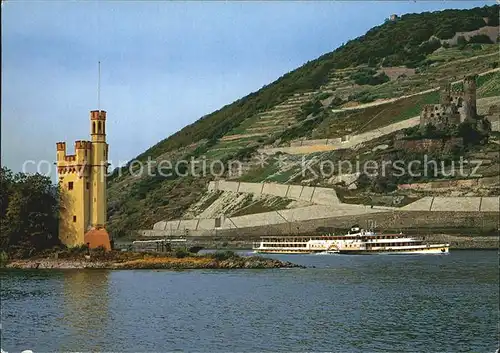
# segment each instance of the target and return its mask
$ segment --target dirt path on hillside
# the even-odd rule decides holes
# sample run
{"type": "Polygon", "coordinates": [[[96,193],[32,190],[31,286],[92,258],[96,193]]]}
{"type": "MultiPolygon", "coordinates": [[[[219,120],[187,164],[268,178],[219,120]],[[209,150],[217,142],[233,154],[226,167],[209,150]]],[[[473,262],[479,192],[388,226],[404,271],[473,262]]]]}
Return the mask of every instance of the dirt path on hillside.
{"type": "MultiPolygon", "coordinates": [[[[377,100],[373,102],[362,104],[356,106],[339,109],[332,109],[331,112],[340,112],[356,110],[372,107],[394,102],[399,100],[408,98],[437,91],[441,88],[438,87],[419,92],[394,98],[377,100]]],[[[495,68],[478,74],[478,76],[482,76],[491,73],[500,71],[500,68],[495,68]]],[[[496,53],[488,54],[465,59],[462,60],[463,62],[472,60],[476,58],[494,55],[499,55],[496,53]]],[[[463,80],[452,81],[452,85],[460,82],[463,80]]],[[[458,60],[453,62],[455,63],[461,61],[458,60]]]]}

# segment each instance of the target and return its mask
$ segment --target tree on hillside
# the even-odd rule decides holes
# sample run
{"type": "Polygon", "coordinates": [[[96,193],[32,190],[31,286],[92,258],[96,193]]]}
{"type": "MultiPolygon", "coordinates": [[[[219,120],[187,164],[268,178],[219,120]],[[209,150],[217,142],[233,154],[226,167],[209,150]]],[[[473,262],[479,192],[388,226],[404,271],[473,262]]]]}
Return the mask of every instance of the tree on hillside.
{"type": "Polygon", "coordinates": [[[470,43],[489,44],[493,44],[493,43],[488,35],[484,34],[479,34],[471,37],[469,40],[470,43]]]}
{"type": "Polygon", "coordinates": [[[59,197],[57,188],[52,184],[50,178],[39,174],[29,175],[21,173],[15,175],[6,168],[2,167],[0,175],[1,180],[0,205],[1,218],[0,229],[0,242],[2,250],[21,256],[28,256],[36,252],[60,244],[57,236],[59,197]]]}
{"type": "Polygon", "coordinates": [[[468,42],[464,36],[460,36],[458,37],[457,38],[457,45],[459,49],[464,49],[468,42]]]}

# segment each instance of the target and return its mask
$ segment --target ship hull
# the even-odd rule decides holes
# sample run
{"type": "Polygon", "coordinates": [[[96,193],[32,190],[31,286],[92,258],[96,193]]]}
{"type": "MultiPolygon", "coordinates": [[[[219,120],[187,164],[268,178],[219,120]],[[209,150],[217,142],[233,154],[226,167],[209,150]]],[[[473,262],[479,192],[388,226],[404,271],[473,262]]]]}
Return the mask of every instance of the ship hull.
{"type": "Polygon", "coordinates": [[[441,247],[428,248],[416,249],[388,249],[366,250],[357,249],[355,250],[340,250],[338,254],[366,255],[375,254],[398,255],[409,254],[449,254],[449,247],[445,246],[441,247]]]}

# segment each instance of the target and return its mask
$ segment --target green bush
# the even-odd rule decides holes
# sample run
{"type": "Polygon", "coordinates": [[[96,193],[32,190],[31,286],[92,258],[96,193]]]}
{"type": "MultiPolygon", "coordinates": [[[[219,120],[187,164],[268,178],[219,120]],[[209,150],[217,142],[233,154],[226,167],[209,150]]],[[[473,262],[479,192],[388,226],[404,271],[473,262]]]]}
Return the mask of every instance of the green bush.
{"type": "Polygon", "coordinates": [[[324,92],[320,94],[316,97],[316,99],[322,101],[320,100],[324,100],[330,97],[333,94],[330,92],[324,92]]]}
{"type": "Polygon", "coordinates": [[[5,251],[1,251],[0,254],[0,267],[3,267],[7,264],[8,260],[8,255],[5,251]]]}
{"type": "Polygon", "coordinates": [[[383,72],[378,74],[374,69],[370,68],[365,68],[359,70],[351,75],[351,79],[353,79],[356,84],[361,85],[377,85],[381,84],[390,80],[388,76],[383,72]]]}
{"type": "Polygon", "coordinates": [[[491,40],[489,36],[485,34],[478,34],[473,36],[469,39],[469,43],[490,44],[494,44],[491,40]]]}
{"type": "Polygon", "coordinates": [[[457,135],[463,138],[465,144],[471,146],[480,144],[487,139],[487,135],[484,134],[477,130],[475,126],[471,123],[467,122],[462,122],[458,127],[457,135]]]}
{"type": "Polygon", "coordinates": [[[214,253],[210,254],[211,257],[219,261],[222,261],[227,260],[232,258],[236,258],[239,256],[233,251],[228,250],[224,251],[218,251],[214,253]]]}
{"type": "Polygon", "coordinates": [[[333,98],[329,106],[331,108],[337,108],[344,104],[346,102],[340,97],[337,96],[333,98]]]}
{"type": "Polygon", "coordinates": [[[253,146],[249,147],[246,147],[238,150],[230,159],[235,160],[241,161],[245,161],[249,160],[252,156],[254,154],[257,152],[258,146],[253,146]]]}
{"type": "Polygon", "coordinates": [[[365,190],[371,187],[372,182],[369,176],[364,173],[362,173],[355,182],[358,189],[361,190],[365,190]]]}
{"type": "Polygon", "coordinates": [[[457,46],[460,50],[464,49],[468,42],[465,38],[464,36],[459,36],[457,39],[457,46]]]}
{"type": "Polygon", "coordinates": [[[319,99],[315,99],[307,102],[301,106],[301,109],[296,119],[300,121],[306,119],[309,115],[316,116],[323,108],[323,106],[319,99]]]}
{"type": "Polygon", "coordinates": [[[373,102],[376,98],[376,96],[367,91],[361,91],[363,92],[356,93],[349,96],[348,100],[351,101],[356,101],[360,103],[366,103],[373,102]]]}
{"type": "Polygon", "coordinates": [[[404,136],[405,134],[405,139],[418,139],[422,138],[422,134],[420,130],[420,127],[417,125],[403,130],[404,136]]]}
{"type": "Polygon", "coordinates": [[[419,46],[418,51],[421,54],[426,55],[430,54],[442,46],[440,40],[434,39],[433,39],[423,43],[419,46]]]}
{"type": "Polygon", "coordinates": [[[186,249],[182,248],[179,248],[175,250],[174,255],[177,258],[183,258],[187,257],[191,255],[186,249]]]}

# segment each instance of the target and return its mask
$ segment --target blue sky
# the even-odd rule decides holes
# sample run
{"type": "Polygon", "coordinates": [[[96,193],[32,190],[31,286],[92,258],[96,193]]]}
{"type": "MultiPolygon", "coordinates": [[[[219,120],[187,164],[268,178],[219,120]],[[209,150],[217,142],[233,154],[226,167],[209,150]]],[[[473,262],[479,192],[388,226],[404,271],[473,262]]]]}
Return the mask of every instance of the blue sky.
{"type": "MultiPolygon", "coordinates": [[[[306,62],[334,49],[348,40],[363,34],[372,27],[380,24],[391,14],[440,10],[447,8],[470,8],[494,3],[494,1],[426,2],[422,1],[286,2],[213,2],[119,1],[97,2],[28,1],[8,0],[2,7],[2,62],[1,149],[2,164],[20,172],[25,161],[54,160],[56,141],[67,141],[68,153],[73,152],[73,140],[89,139],[89,111],[97,108],[97,62],[101,60],[101,108],[108,112],[107,136],[110,147],[110,161],[113,166],[131,159],[159,141],[199,118],[265,85],[306,62]]],[[[33,166],[25,171],[34,172],[33,166]]]]}

